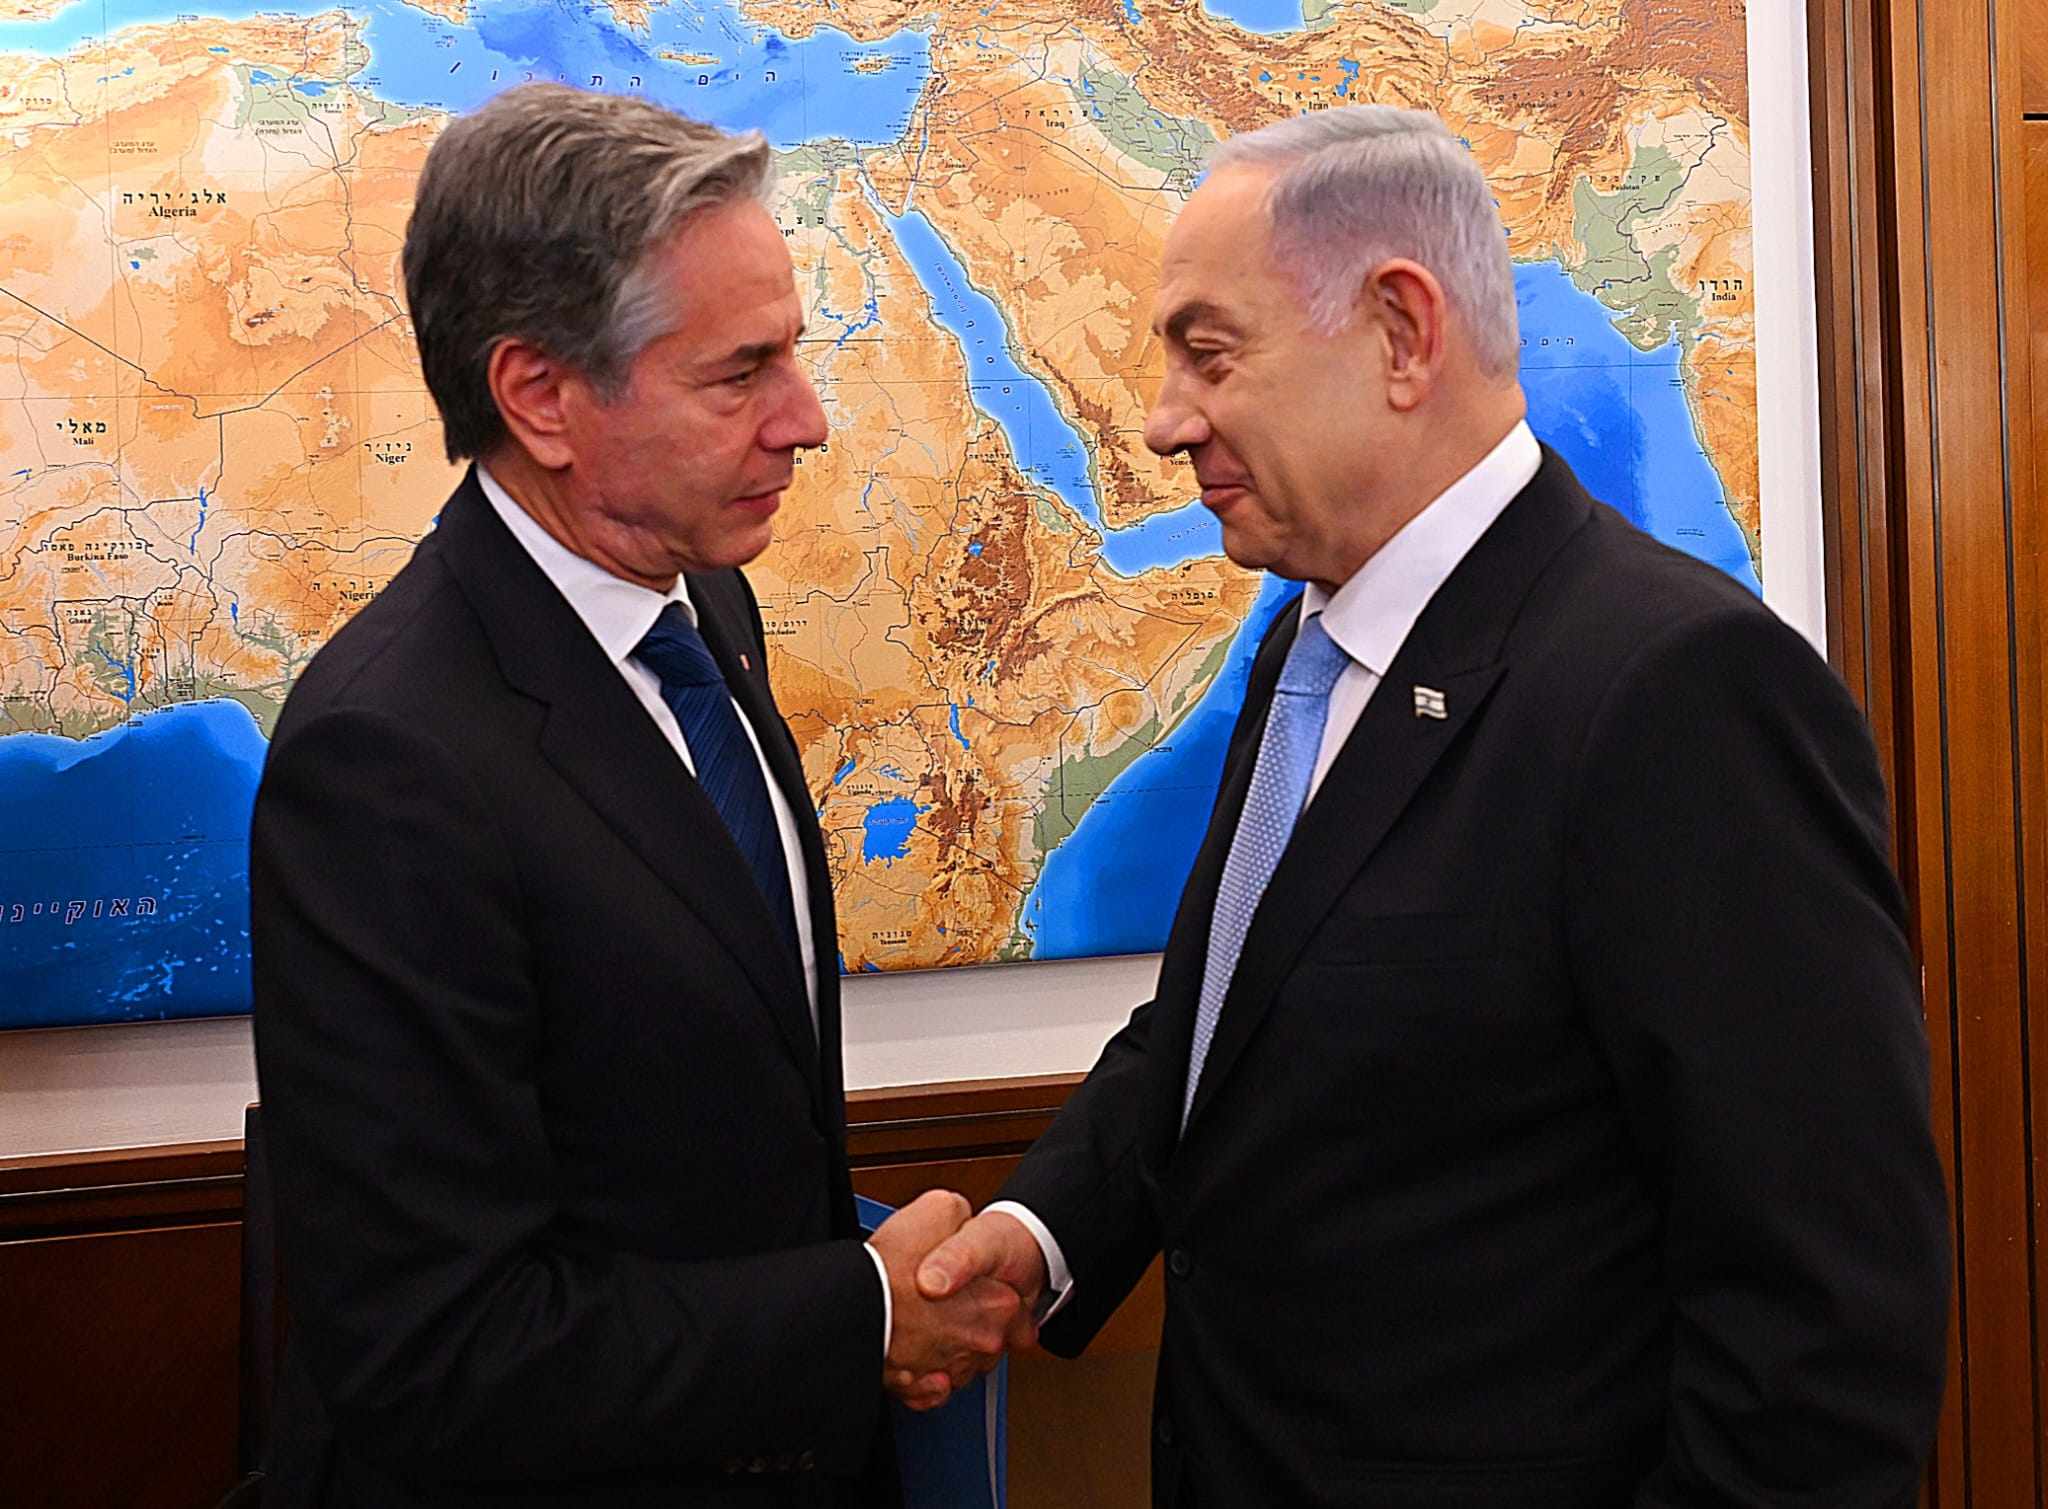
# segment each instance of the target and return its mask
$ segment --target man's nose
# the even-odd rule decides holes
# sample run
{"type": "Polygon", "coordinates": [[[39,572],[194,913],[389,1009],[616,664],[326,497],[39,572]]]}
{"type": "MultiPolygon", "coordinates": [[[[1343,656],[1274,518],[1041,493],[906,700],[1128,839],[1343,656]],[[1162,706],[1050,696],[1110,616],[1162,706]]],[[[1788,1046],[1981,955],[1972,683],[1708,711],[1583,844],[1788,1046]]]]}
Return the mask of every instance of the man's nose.
{"type": "Polygon", "coordinates": [[[1177,379],[1169,377],[1157,400],[1147,416],[1143,434],[1145,444],[1156,454],[1167,456],[1192,448],[1208,438],[1208,427],[1198,408],[1182,399],[1177,379]]]}
{"type": "Polygon", "coordinates": [[[801,367],[793,367],[781,403],[762,436],[763,448],[773,450],[819,447],[827,440],[829,431],[822,404],[808,375],[801,367]]]}

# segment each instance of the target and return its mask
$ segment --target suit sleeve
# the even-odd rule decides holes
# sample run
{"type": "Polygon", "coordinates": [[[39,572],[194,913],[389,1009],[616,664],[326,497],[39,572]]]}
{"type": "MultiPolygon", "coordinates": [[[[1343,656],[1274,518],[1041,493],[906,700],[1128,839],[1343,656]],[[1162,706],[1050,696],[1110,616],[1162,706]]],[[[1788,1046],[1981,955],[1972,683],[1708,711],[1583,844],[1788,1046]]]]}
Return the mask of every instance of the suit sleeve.
{"type": "MultiPolygon", "coordinates": [[[[1052,1231],[1074,1280],[1069,1301],[1041,1328],[1041,1344],[1059,1356],[1075,1356],[1082,1352],[1144,1274],[1161,1245],[1155,1165],[1168,1149],[1147,1146],[1147,1112],[1161,1075],[1183,1077],[1186,1063],[1161,1064],[1154,1051],[1158,1002],[1138,1008],[997,1197],[1026,1206],[1052,1231]]],[[[1267,627],[1230,740],[1226,768],[1250,757],[1298,618],[1290,602],[1267,627]]],[[[1204,952],[1210,920],[1194,911],[1214,904],[1193,882],[1183,894],[1168,945],[1168,963],[1204,952]]],[[[1218,823],[1237,821],[1219,789],[1205,845],[1219,841],[1218,823]]]]}
{"type": "Polygon", "coordinates": [[[1883,781],[1862,719],[1838,679],[1785,625],[1748,607],[1695,618],[1639,649],[1596,713],[1575,777],[1565,885],[1571,966],[1617,1083],[1638,1155],[1663,1205],[1666,1272],[1675,1302],[1674,1357],[1665,1456],[1639,1493],[1639,1509],[1806,1504],[1911,1505],[1929,1449],[1941,1391],[1949,1273],[1945,1189],[1930,1133],[1927,1054],[1917,969],[1903,930],[1903,903],[1889,864],[1883,781]]]}
{"type": "Polygon", "coordinates": [[[826,1469],[853,1471],[865,1461],[879,1419],[882,1304],[871,1259],[856,1240],[705,1263],[662,1261],[592,1246],[567,1226],[552,1198],[560,1186],[534,1065],[546,1048],[527,930],[542,923],[521,891],[507,836],[467,775],[436,742],[379,713],[322,713],[275,744],[257,802],[251,845],[257,1058],[279,1203],[281,1250],[293,1339],[349,1448],[419,1480],[514,1481],[809,1450],[826,1469]]]}
{"type": "Polygon", "coordinates": [[[1140,1006],[1107,1045],[1095,1066],[996,1197],[1024,1205],[1051,1230],[1072,1276],[1071,1299],[1041,1328],[1041,1344],[1059,1356],[1078,1356],[1121,1304],[1159,1250],[1161,1239],[1141,1135],[1152,1067],[1149,1050],[1155,1005],[1140,1006]]]}

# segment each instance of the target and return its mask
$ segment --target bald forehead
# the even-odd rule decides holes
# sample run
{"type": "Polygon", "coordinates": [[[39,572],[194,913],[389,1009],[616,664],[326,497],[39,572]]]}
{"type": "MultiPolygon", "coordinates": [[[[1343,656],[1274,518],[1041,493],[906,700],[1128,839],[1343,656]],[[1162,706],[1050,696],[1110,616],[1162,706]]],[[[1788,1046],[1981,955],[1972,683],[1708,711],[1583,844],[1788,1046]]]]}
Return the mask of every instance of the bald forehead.
{"type": "Polygon", "coordinates": [[[1242,254],[1253,245],[1262,249],[1268,232],[1267,195],[1275,176],[1273,168],[1242,166],[1218,171],[1204,180],[1183,208],[1168,234],[1165,257],[1242,254]]]}
{"type": "Polygon", "coordinates": [[[1161,280],[1154,311],[1153,330],[1172,339],[1181,339],[1195,323],[1241,325],[1257,307],[1275,299],[1279,280],[1267,254],[1268,226],[1265,198],[1275,173],[1264,166],[1243,166],[1218,171],[1203,182],[1183,208],[1168,235],[1162,255],[1161,280]]]}

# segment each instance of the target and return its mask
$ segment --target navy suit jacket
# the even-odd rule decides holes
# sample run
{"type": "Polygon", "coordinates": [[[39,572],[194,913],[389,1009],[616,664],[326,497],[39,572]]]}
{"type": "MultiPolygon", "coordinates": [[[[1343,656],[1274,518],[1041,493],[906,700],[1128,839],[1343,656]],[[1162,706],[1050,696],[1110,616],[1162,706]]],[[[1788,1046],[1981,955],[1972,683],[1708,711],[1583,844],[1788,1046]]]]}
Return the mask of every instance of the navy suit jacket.
{"type": "MultiPolygon", "coordinates": [[[[471,475],[402,573],[315,657],[282,714],[256,805],[252,860],[256,1041],[291,1326],[277,1418],[273,1497],[290,1505],[802,1505],[888,1502],[881,1388],[882,1294],[856,1225],[845,1153],[836,974],[820,979],[814,1034],[800,969],[713,807],[579,619],[498,518],[471,475]]],[[[728,571],[689,579],[701,626],[793,810],[815,808],[768,684],[761,621],[742,575],[728,571]]],[[[800,821],[818,958],[837,957],[827,865],[814,823],[800,821]]]]}
{"type": "Polygon", "coordinates": [[[1296,616],[1282,615],[1258,655],[1213,817],[1171,934],[1158,985],[1002,1192],[1047,1221],[1076,1278],[1071,1303],[1043,1333],[1052,1351],[1078,1352],[1163,1249],[1168,1290],[1152,1449],[1158,1505],[1540,1509],[1911,1504],[1939,1409],[1948,1276],[1944,1189],[1930,1134],[1925,1030],[1888,847],[1887,801],[1867,730],[1841,683],[1801,639],[1729,578],[1653,541],[1585,494],[1562,460],[1547,451],[1539,472],[1459,565],[1423,613],[1304,814],[1252,921],[1183,1135],[1178,1120],[1216,889],[1296,616]],[[1418,714],[1415,687],[1441,691],[1446,717],[1418,714]]]}

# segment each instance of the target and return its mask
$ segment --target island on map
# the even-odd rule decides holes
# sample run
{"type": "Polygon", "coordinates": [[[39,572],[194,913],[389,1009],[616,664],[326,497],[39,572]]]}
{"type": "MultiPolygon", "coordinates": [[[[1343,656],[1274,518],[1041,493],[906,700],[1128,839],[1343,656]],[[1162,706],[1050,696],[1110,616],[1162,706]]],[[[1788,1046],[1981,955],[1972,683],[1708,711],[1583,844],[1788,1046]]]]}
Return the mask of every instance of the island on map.
{"type": "Polygon", "coordinates": [[[913,968],[1156,949],[1206,817],[1253,641],[1292,590],[1233,568],[1183,466],[1145,450],[1141,422],[1161,369],[1148,324],[1161,240],[1217,141],[1287,114],[1371,100],[1434,108],[1470,143],[1498,195],[1516,268],[1531,419],[1599,494],[1652,532],[1756,585],[1767,556],[1758,513],[1746,50],[1741,0],[1211,0],[1023,0],[998,8],[921,0],[625,0],[567,11],[541,0],[366,0],[346,8],[241,0],[182,13],[142,0],[13,0],[0,14],[0,819],[12,836],[0,880],[1,1026],[240,1011],[247,1005],[246,823],[268,730],[309,657],[403,565],[453,483],[405,319],[398,259],[418,165],[449,117],[528,77],[643,93],[707,120],[764,131],[778,155],[776,203],[808,307],[804,354],[832,421],[831,443],[803,458],[775,546],[751,571],[829,853],[846,970],[913,968]]]}

